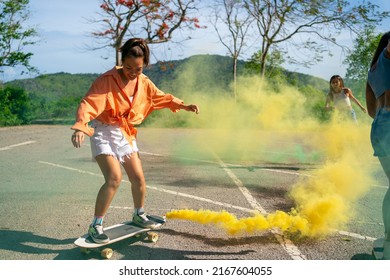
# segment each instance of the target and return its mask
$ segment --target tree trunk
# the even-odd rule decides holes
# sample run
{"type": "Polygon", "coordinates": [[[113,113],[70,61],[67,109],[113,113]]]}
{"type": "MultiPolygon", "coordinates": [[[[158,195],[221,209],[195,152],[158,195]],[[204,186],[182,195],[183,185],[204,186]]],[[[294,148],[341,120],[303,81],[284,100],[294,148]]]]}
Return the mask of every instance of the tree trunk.
{"type": "Polygon", "coordinates": [[[116,50],[116,66],[120,66],[122,65],[121,60],[121,53],[120,48],[117,47],[116,50]]]}
{"type": "Polygon", "coordinates": [[[233,88],[234,98],[235,104],[237,101],[237,63],[238,59],[237,56],[233,56],[233,88]]]}
{"type": "Polygon", "coordinates": [[[118,37],[115,42],[115,46],[116,58],[116,66],[120,66],[122,65],[121,50],[120,50],[122,46],[123,42],[123,38],[124,34],[123,31],[118,37]]]}
{"type": "Polygon", "coordinates": [[[265,76],[266,66],[265,68],[266,62],[266,55],[264,55],[264,52],[261,56],[260,67],[260,74],[261,78],[264,78],[265,76]]]}
{"type": "Polygon", "coordinates": [[[269,50],[270,45],[268,44],[264,45],[263,46],[260,60],[260,74],[261,78],[263,78],[265,77],[266,67],[266,62],[269,50]]]}

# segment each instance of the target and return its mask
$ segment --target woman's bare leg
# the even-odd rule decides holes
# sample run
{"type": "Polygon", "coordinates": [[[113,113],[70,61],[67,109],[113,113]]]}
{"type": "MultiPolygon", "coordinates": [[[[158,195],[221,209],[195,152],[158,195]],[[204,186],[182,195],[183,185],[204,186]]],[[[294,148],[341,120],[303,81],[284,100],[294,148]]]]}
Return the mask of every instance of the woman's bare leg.
{"type": "Polygon", "coordinates": [[[104,216],[106,213],[113,199],[122,180],[121,166],[118,160],[112,156],[108,155],[99,155],[95,158],[102,172],[105,179],[105,182],[100,189],[97,196],[95,207],[95,216],[104,216]]]}
{"type": "Polygon", "coordinates": [[[132,153],[132,154],[124,158],[123,166],[126,172],[131,183],[131,189],[133,198],[134,208],[143,208],[145,203],[146,189],[146,184],[144,175],[141,162],[138,153],[132,153]]]}
{"type": "Polygon", "coordinates": [[[133,222],[142,227],[147,228],[155,228],[156,223],[148,219],[143,209],[145,204],[146,190],[146,184],[142,167],[141,161],[138,153],[133,153],[125,158],[123,165],[131,183],[131,187],[134,205],[135,210],[133,218],[133,222]]]}

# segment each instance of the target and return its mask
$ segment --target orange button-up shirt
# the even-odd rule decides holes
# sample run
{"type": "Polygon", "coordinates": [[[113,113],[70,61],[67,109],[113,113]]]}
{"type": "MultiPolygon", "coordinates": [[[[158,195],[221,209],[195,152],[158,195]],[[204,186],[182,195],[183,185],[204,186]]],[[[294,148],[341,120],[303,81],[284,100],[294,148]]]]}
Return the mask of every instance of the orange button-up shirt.
{"type": "Polygon", "coordinates": [[[94,129],[88,126],[89,122],[95,119],[103,123],[113,125],[119,125],[127,140],[130,142],[135,139],[137,131],[134,126],[140,124],[152,111],[165,108],[169,108],[174,112],[180,111],[180,105],[184,104],[183,101],[170,94],[166,94],[157,88],[149,78],[143,74],[139,75],[132,100],[125,90],[125,85],[122,81],[118,71],[119,67],[115,67],[96,79],[87,93],[82,100],[77,111],[75,124],[70,128],[74,130],[80,130],[90,136],[94,134],[94,129]]]}

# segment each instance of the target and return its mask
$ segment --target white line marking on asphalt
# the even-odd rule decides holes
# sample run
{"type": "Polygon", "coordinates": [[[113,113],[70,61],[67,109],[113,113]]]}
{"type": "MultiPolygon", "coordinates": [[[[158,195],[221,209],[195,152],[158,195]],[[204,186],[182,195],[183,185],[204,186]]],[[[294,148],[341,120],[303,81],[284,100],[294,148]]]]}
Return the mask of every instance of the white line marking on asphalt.
{"type": "MultiPolygon", "coordinates": [[[[264,215],[267,215],[267,211],[263,208],[251,194],[247,188],[244,185],[237,177],[227,166],[218,156],[218,155],[212,152],[220,165],[237,186],[252,207],[264,215]]],[[[294,245],[292,241],[285,237],[280,231],[281,230],[273,229],[271,231],[287,253],[294,260],[307,260],[306,256],[301,253],[297,246],[294,245]]]]}
{"type": "Polygon", "coordinates": [[[260,212],[261,214],[266,215],[267,213],[266,211],[257,201],[251,194],[249,191],[243,184],[236,176],[226,165],[223,161],[218,158],[220,165],[223,169],[233,181],[242,193],[253,209],[254,209],[260,212]]]}
{"type": "Polygon", "coordinates": [[[140,152],[140,154],[151,155],[151,156],[162,157],[171,157],[179,159],[194,161],[207,163],[216,164],[218,163],[214,161],[213,161],[197,159],[192,158],[184,157],[173,156],[160,154],[154,153],[144,152],[140,152]]]}
{"type": "MultiPolygon", "coordinates": [[[[140,154],[142,154],[160,157],[171,157],[188,160],[200,162],[215,164],[219,164],[218,162],[214,161],[210,161],[197,159],[184,157],[179,157],[154,153],[144,152],[140,152],[140,154]]],[[[261,170],[278,173],[293,175],[298,176],[310,177],[314,177],[314,175],[307,174],[295,172],[285,171],[277,169],[272,169],[259,167],[258,169],[261,170]]],[[[234,167],[249,168],[248,166],[237,164],[225,163],[226,166],[230,167],[234,167]]],[[[379,188],[389,188],[389,186],[377,185],[373,184],[372,187],[379,188]]]]}
{"type": "MultiPolygon", "coordinates": [[[[187,194],[169,190],[165,189],[161,187],[156,187],[148,185],[147,184],[147,188],[162,192],[168,193],[174,195],[188,198],[205,202],[229,208],[240,210],[245,212],[254,213],[254,210],[225,203],[219,202],[205,198],[200,197],[187,194]]],[[[55,167],[64,169],[77,172],[79,173],[86,174],[99,177],[103,177],[103,175],[70,167],[58,164],[42,161],[38,161],[39,163],[49,165],[55,167]]],[[[123,179],[122,182],[131,183],[127,180],[123,179]]]]}
{"type": "Polygon", "coordinates": [[[169,190],[158,187],[149,186],[149,184],[147,187],[154,190],[163,192],[178,196],[190,198],[192,199],[201,201],[214,204],[217,205],[229,208],[231,208],[247,212],[252,213],[254,213],[253,209],[250,209],[237,206],[212,200],[205,198],[200,197],[187,194],[169,190]]]}
{"type": "MultiPolygon", "coordinates": [[[[145,152],[140,152],[140,154],[142,154],[160,157],[172,157],[180,159],[195,161],[200,162],[215,164],[219,164],[218,162],[191,158],[184,157],[180,157],[165,155],[153,153],[145,152]]],[[[272,172],[281,173],[292,175],[303,176],[312,177],[312,175],[305,174],[301,173],[285,171],[276,169],[263,168],[259,167],[258,169],[272,172]]],[[[249,167],[244,165],[236,164],[225,163],[226,166],[233,167],[249,168],[249,167]]]]}
{"type": "Polygon", "coordinates": [[[357,239],[359,239],[371,241],[375,241],[377,239],[372,237],[366,236],[364,236],[356,233],[346,232],[347,231],[334,230],[338,233],[342,235],[343,235],[356,238],[357,239]]]}
{"type": "Polygon", "coordinates": [[[104,177],[102,174],[98,174],[91,172],[78,169],[62,165],[48,162],[44,161],[38,161],[39,163],[54,166],[52,167],[56,167],[69,170],[74,171],[85,174],[88,174],[93,176],[104,177]]]}
{"type": "MultiPolygon", "coordinates": [[[[250,213],[254,213],[253,209],[246,208],[225,203],[218,202],[216,201],[201,197],[164,189],[165,186],[156,187],[147,185],[147,187],[154,190],[170,194],[184,197],[217,205],[235,209],[245,212],[250,213]]],[[[103,177],[103,175],[66,166],[58,164],[48,162],[44,161],[38,161],[39,163],[49,165],[55,167],[90,175],[99,177],[103,177]]],[[[343,231],[333,230],[340,234],[352,237],[372,241],[376,238],[361,235],[354,233],[343,231]]],[[[110,208],[119,209],[133,209],[133,207],[110,206],[110,208]]],[[[130,182],[126,180],[122,180],[123,182],[130,183],[130,182]]],[[[283,241],[286,242],[288,241],[283,241]]]]}
{"type": "Polygon", "coordinates": [[[380,188],[385,188],[385,189],[389,188],[389,186],[377,185],[372,185],[373,187],[380,188]]]}
{"type": "Polygon", "coordinates": [[[25,145],[27,145],[32,144],[37,142],[35,141],[27,141],[25,142],[24,142],[16,144],[3,147],[0,148],[0,151],[9,150],[13,148],[25,145]]]}

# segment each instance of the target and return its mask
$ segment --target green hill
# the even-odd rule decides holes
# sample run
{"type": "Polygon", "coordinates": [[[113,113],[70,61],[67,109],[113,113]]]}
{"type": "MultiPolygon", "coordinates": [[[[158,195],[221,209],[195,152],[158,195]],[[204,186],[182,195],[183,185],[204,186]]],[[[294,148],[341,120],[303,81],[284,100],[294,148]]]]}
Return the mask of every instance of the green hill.
{"type": "MultiPolygon", "coordinates": [[[[207,90],[211,88],[219,88],[223,90],[227,90],[232,81],[231,66],[231,58],[217,55],[197,55],[180,60],[161,62],[151,65],[143,71],[157,86],[164,90],[173,91],[178,88],[174,83],[182,74],[187,75],[191,75],[190,80],[193,86],[197,86],[199,90],[207,90]]],[[[59,100],[63,98],[81,97],[87,92],[92,82],[102,73],[88,74],[72,74],[62,72],[58,73],[41,75],[34,78],[15,80],[5,83],[5,86],[12,86],[24,89],[32,99],[46,100],[47,102],[51,102],[59,100]]],[[[322,79],[308,75],[294,72],[285,71],[287,82],[293,85],[310,85],[319,90],[323,91],[328,89],[328,82],[322,79]]],[[[245,62],[240,60],[238,63],[238,73],[243,75],[244,71],[245,62]]]]}
{"type": "MultiPolygon", "coordinates": [[[[194,90],[208,94],[231,94],[232,72],[232,59],[226,56],[214,55],[197,55],[180,60],[161,62],[156,63],[146,68],[144,72],[159,88],[166,92],[171,92],[179,97],[183,92],[189,90],[191,93],[194,90]]],[[[34,122],[40,119],[73,119],[75,110],[81,99],[88,90],[92,82],[102,73],[80,74],[61,73],[40,75],[34,78],[16,80],[5,83],[3,87],[12,87],[24,90],[30,102],[29,111],[29,119],[34,122]]],[[[278,69],[282,74],[282,79],[270,79],[270,81],[276,83],[285,82],[311,94],[313,91],[324,92],[328,91],[328,82],[322,79],[307,75],[294,72],[290,72],[283,69],[278,69]]],[[[256,71],[245,68],[246,62],[239,60],[238,67],[238,75],[258,75],[252,71],[256,71]]],[[[319,99],[323,98],[320,93],[319,99]]]]}
{"type": "Polygon", "coordinates": [[[33,99],[43,99],[49,102],[56,101],[64,97],[79,97],[86,93],[92,83],[98,76],[98,74],[72,74],[61,72],[60,73],[40,75],[34,78],[16,80],[5,83],[5,87],[7,85],[19,88],[23,88],[29,95],[33,99]]]}
{"type": "MultiPolygon", "coordinates": [[[[145,74],[149,76],[158,86],[165,90],[176,92],[184,89],[193,90],[195,89],[201,92],[209,92],[212,94],[217,91],[210,91],[210,89],[219,89],[218,93],[228,90],[230,85],[232,82],[232,62],[231,58],[217,55],[197,55],[181,60],[166,62],[160,62],[151,66],[150,68],[145,70],[145,74]]],[[[238,63],[238,71],[242,73],[246,62],[240,61],[238,63]]]]}

